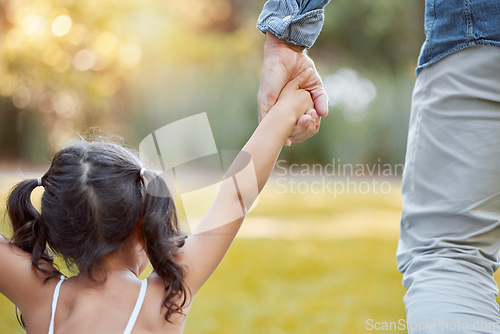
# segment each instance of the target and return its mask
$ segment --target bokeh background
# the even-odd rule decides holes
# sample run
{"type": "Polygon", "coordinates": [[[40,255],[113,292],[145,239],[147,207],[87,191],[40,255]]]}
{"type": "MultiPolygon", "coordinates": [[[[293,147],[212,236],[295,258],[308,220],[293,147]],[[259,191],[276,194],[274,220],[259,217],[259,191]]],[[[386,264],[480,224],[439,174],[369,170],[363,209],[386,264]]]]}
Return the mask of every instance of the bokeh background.
{"type": "MultiPolygon", "coordinates": [[[[395,166],[403,164],[411,94],[418,51],[423,40],[423,1],[359,0],[335,0],[327,8],[324,28],[317,42],[309,53],[316,63],[331,99],[330,115],[323,119],[320,133],[305,143],[285,147],[280,157],[284,165],[303,164],[304,175],[275,174],[261,196],[258,207],[251,212],[240,235],[219,268],[197,297],[188,320],[186,333],[335,333],[404,332],[400,329],[376,331],[369,323],[404,320],[403,290],[395,259],[400,209],[400,172],[376,177],[391,185],[383,194],[370,191],[314,191],[309,185],[323,176],[306,171],[309,165],[333,163],[370,166],[395,166]],[[305,186],[297,191],[283,191],[282,182],[298,179],[305,186]]],[[[22,178],[39,176],[47,166],[51,156],[67,139],[90,133],[102,132],[121,137],[136,149],[143,138],[161,126],[191,115],[206,111],[219,150],[240,149],[257,125],[256,98],[259,83],[264,36],[254,27],[264,1],[232,0],[0,0],[0,198],[3,202],[10,188],[22,178]]],[[[23,333],[16,321],[13,305],[0,296],[0,333],[23,333]]],[[[3,231],[7,231],[2,204],[0,211],[3,231]]],[[[353,182],[363,182],[368,175],[357,175],[353,182]]],[[[333,180],[345,182],[345,175],[337,175],[333,180]]]]}
{"type": "MultiPolygon", "coordinates": [[[[0,158],[34,162],[46,162],[48,155],[66,139],[85,132],[90,127],[100,127],[103,131],[124,137],[131,145],[135,145],[154,129],[177,119],[202,112],[208,114],[219,148],[239,149],[256,126],[256,95],[260,74],[264,36],[254,27],[264,1],[224,0],[122,0],[55,0],[1,0],[0,5],[0,158]]],[[[403,162],[411,87],[414,81],[414,69],[420,45],[423,39],[423,1],[400,2],[387,0],[336,0],[327,7],[324,29],[310,54],[317,64],[331,98],[331,115],[323,120],[323,131],[310,141],[286,150],[283,156],[291,161],[310,162],[329,162],[334,157],[353,162],[378,162],[398,163],[403,162]]]]}

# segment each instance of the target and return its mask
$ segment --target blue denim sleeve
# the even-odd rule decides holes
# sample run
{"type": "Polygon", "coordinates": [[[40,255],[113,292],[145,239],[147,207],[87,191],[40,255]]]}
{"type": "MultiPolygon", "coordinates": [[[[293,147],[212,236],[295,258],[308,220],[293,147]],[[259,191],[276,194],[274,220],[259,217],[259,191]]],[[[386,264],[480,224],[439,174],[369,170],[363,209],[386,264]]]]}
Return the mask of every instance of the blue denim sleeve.
{"type": "Polygon", "coordinates": [[[324,20],[324,8],[331,0],[268,0],[265,4],[258,20],[257,28],[264,33],[268,31],[279,38],[295,44],[309,48],[313,45],[320,33],[324,20]]]}

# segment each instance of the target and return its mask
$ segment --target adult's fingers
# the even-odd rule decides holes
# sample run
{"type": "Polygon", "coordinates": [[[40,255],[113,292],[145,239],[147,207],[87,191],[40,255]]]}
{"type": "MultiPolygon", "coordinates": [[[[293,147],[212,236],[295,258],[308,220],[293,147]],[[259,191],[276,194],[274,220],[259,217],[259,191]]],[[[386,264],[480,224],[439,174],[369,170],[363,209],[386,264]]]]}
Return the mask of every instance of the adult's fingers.
{"type": "Polygon", "coordinates": [[[314,102],[314,106],[316,111],[319,116],[324,117],[328,115],[328,105],[329,99],[327,94],[324,88],[321,78],[314,65],[314,62],[311,67],[312,71],[308,78],[307,82],[305,83],[303,88],[310,92],[312,98],[314,102]]]}

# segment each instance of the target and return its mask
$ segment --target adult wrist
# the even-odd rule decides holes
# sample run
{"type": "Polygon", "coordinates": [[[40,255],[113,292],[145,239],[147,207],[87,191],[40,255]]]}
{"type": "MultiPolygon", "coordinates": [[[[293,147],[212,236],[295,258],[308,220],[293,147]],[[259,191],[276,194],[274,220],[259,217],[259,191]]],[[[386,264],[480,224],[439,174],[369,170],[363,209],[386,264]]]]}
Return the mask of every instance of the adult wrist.
{"type": "Polygon", "coordinates": [[[305,53],[308,51],[305,47],[298,45],[292,43],[282,39],[280,39],[269,31],[266,31],[266,36],[265,49],[283,48],[287,48],[294,51],[298,53],[305,53]]]}

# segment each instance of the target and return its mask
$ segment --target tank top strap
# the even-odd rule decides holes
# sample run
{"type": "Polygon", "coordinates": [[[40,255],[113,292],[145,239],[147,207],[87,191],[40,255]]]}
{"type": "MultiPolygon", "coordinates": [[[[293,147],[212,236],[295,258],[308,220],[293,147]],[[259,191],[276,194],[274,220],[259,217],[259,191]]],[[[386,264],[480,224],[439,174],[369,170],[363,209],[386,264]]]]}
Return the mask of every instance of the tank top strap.
{"type": "Polygon", "coordinates": [[[137,301],[133,310],[123,334],[130,334],[135,325],[136,322],[144,301],[147,289],[147,278],[142,281],[137,301]]]}
{"type": "Polygon", "coordinates": [[[50,321],[48,334],[53,334],[54,332],[54,326],[55,314],[57,306],[60,290],[61,286],[63,282],[66,278],[64,275],[61,275],[60,279],[55,288],[53,295],[51,310],[51,317],[50,321]]]}

